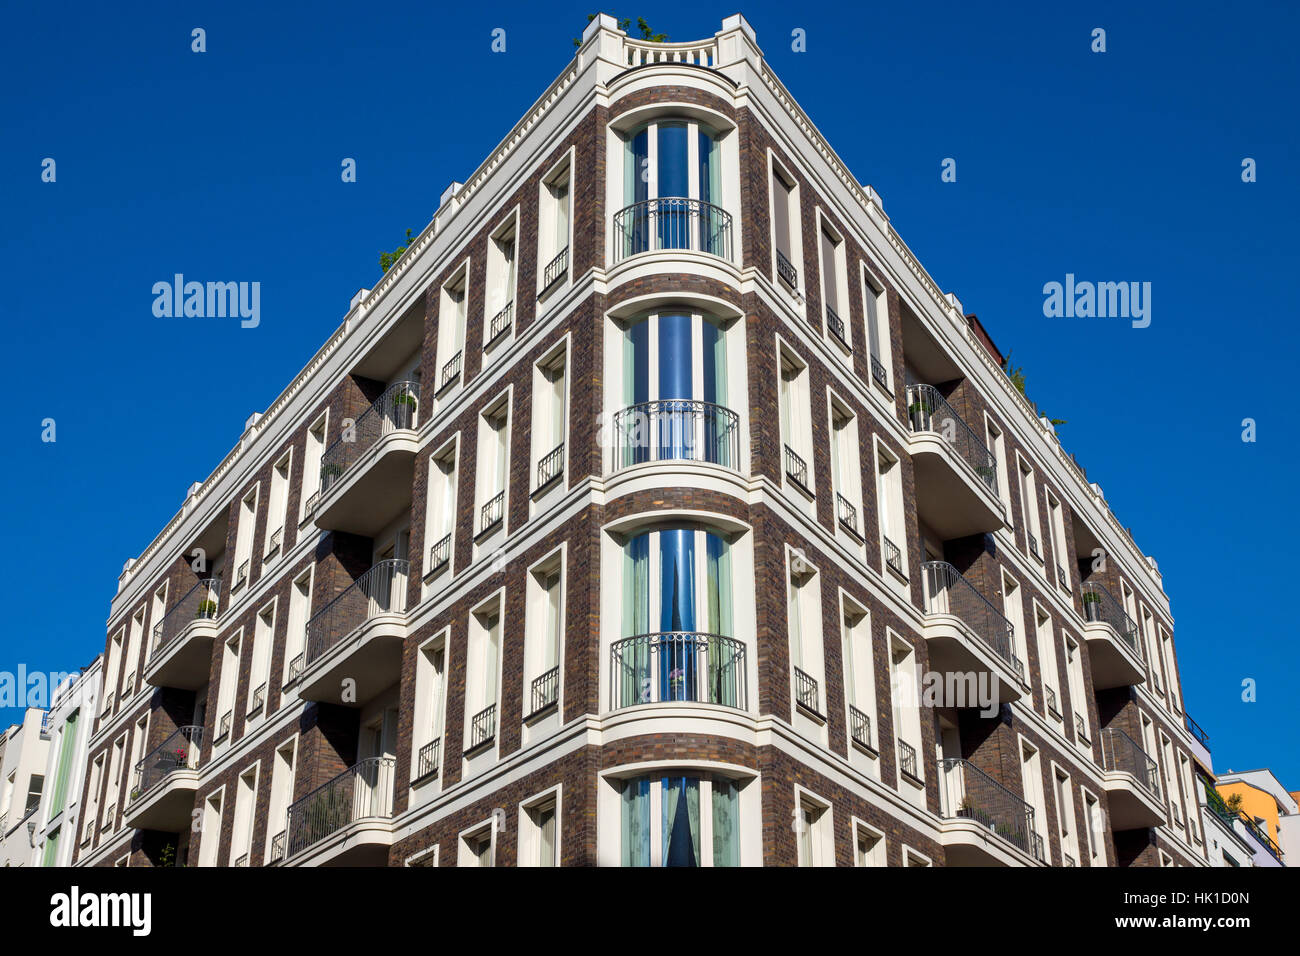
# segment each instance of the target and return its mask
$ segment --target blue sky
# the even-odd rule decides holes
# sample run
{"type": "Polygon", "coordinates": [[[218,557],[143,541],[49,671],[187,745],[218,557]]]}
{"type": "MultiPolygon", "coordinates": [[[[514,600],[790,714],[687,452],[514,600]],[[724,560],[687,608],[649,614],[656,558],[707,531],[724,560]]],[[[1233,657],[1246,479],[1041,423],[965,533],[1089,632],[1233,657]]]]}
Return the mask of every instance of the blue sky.
{"type": "MultiPolygon", "coordinates": [[[[758,2],[743,6],[768,59],[858,178],[877,188],[895,225],[945,290],[955,291],[1027,373],[1029,392],[1049,414],[1070,420],[1060,433],[1166,576],[1188,709],[1210,733],[1217,770],[1271,766],[1291,788],[1300,788],[1295,692],[1300,663],[1292,614],[1296,517],[1288,502],[1297,457],[1290,423],[1298,336],[1286,287],[1294,275],[1298,240],[1296,10],[1264,5],[1074,3],[874,5],[758,2]],[[1152,282],[1152,325],[1143,330],[1117,319],[1044,318],[1042,286],[1070,272],[1082,279],[1152,282]],[[1107,29],[1107,53],[1090,52],[1092,28],[1107,29]],[[1241,182],[1242,158],[1258,161],[1258,183],[1241,182]],[[943,158],[957,159],[957,183],[940,182],[943,158]],[[1258,420],[1258,442],[1241,442],[1244,417],[1258,420]],[[793,29],[807,31],[807,52],[791,51],[793,29]],[[1245,678],[1257,681],[1257,702],[1240,700],[1245,678]]],[[[591,6],[566,3],[383,7],[323,2],[308,4],[151,4],[9,9],[0,39],[0,257],[4,270],[0,333],[10,376],[0,484],[9,512],[0,572],[8,597],[0,669],[74,669],[102,650],[109,603],[124,559],[138,554],[235,442],[249,413],[264,410],[342,318],[352,293],[378,278],[377,254],[427,223],[446,184],[467,177],[566,63],[591,6]],[[151,285],[178,272],[197,278],[262,282],[261,325],[153,317],[151,285]],[[190,29],[206,29],[208,53],[190,53],[190,29]],[[342,158],[357,159],[358,182],[340,182],[342,158]],[[57,183],[39,181],[44,157],[56,159],[57,183]],[[493,28],[506,29],[506,53],[490,52],[493,28]],[[45,417],[57,420],[57,442],[39,440],[45,417]]],[[[710,36],[737,5],[695,1],[618,8],[681,40],[710,36]]]]}

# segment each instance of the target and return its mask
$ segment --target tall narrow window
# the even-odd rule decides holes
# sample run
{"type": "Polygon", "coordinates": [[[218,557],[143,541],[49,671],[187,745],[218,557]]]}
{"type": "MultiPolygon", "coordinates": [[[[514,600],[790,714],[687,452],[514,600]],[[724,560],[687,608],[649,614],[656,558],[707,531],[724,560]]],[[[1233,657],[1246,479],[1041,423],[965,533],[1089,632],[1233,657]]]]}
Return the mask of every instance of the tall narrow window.
{"type": "Polygon", "coordinates": [[[863,300],[866,325],[866,335],[873,381],[888,394],[892,394],[891,385],[892,347],[888,314],[888,300],[883,286],[876,282],[863,262],[862,271],[863,300]]]}
{"type": "Polygon", "coordinates": [[[212,867],[217,865],[217,859],[220,846],[222,811],[224,799],[224,790],[219,790],[207,797],[204,801],[200,834],[199,867],[212,867]]]}
{"type": "Polygon", "coordinates": [[[246,714],[249,719],[265,714],[268,686],[267,680],[274,637],[275,602],[273,601],[258,613],[254,627],[253,644],[251,650],[250,674],[246,707],[246,714]]]}
{"type": "Polygon", "coordinates": [[[1047,858],[1043,849],[1046,814],[1046,803],[1039,750],[1022,740],[1021,751],[1022,790],[1025,800],[1032,809],[1030,842],[1035,855],[1046,862],[1047,858]]]}
{"type": "Polygon", "coordinates": [[[1089,859],[1092,866],[1106,866],[1105,833],[1105,824],[1099,801],[1096,797],[1085,791],[1083,795],[1084,801],[1084,813],[1087,830],[1089,859]]]}
{"type": "Polygon", "coordinates": [[[501,608],[499,599],[494,599],[471,614],[466,683],[467,713],[471,715],[466,730],[465,752],[470,752],[486,746],[497,738],[498,696],[501,640],[501,608]]]}
{"type": "Polygon", "coordinates": [[[798,706],[819,717],[824,714],[822,689],[825,682],[825,671],[821,622],[820,589],[815,570],[797,552],[789,551],[788,610],[789,650],[792,665],[793,699],[798,706]]]}
{"type": "Polygon", "coordinates": [[[783,348],[780,357],[779,405],[783,443],[783,470],[787,484],[793,485],[806,494],[812,494],[815,485],[811,466],[812,456],[811,415],[807,365],[783,348]]]}
{"type": "Polygon", "coordinates": [[[558,704],[560,688],[560,659],[563,605],[562,556],[557,554],[531,569],[529,584],[529,619],[526,632],[525,667],[525,696],[524,714],[528,716],[540,714],[558,704]]]}
{"type": "Polygon", "coordinates": [[[822,277],[822,291],[827,332],[835,343],[846,353],[852,350],[848,318],[846,275],[844,244],[841,238],[823,220],[820,232],[820,254],[822,277]]]}
{"type": "Polygon", "coordinates": [[[1053,625],[1050,616],[1035,602],[1036,641],[1047,716],[1058,724],[1063,721],[1064,703],[1060,698],[1060,690],[1059,669],[1053,625]]]}
{"type": "Polygon", "coordinates": [[[287,685],[296,680],[302,672],[306,642],[306,626],[310,613],[313,575],[313,569],[309,568],[295,579],[290,588],[289,613],[287,624],[282,684],[287,685]]]}
{"type": "Polygon", "coordinates": [[[168,585],[165,583],[154,592],[148,623],[147,637],[142,641],[142,655],[145,661],[148,660],[154,648],[152,637],[155,633],[157,626],[162,620],[168,610],[167,605],[168,585]]]}
{"type": "Polygon", "coordinates": [[[722,208],[719,138],[709,127],[689,119],[661,119],[624,135],[623,164],[623,207],[614,217],[615,261],[640,252],[668,249],[692,249],[730,258],[730,218],[722,208]]]}
{"type": "Polygon", "coordinates": [[[1035,477],[1033,471],[1021,460],[1019,468],[1022,515],[1026,532],[1029,552],[1040,564],[1044,563],[1039,516],[1035,477]]]}
{"type": "Polygon", "coordinates": [[[265,864],[280,862],[286,854],[287,842],[288,812],[293,800],[296,771],[297,737],[276,749],[273,762],[270,800],[266,831],[265,864]]]}
{"type": "Polygon", "coordinates": [[[1012,628],[1012,651],[1017,670],[1020,675],[1024,674],[1023,662],[1027,659],[1027,640],[1025,630],[1023,597],[1018,583],[1004,573],[1002,577],[1003,611],[1012,628]]]}
{"type": "Polygon", "coordinates": [[[801,237],[798,228],[799,220],[797,190],[793,179],[773,162],[771,178],[771,193],[774,263],[776,277],[787,289],[797,294],[799,287],[798,267],[802,259],[801,237]]]}
{"type": "Polygon", "coordinates": [[[256,487],[242,499],[238,511],[237,535],[235,549],[235,576],[232,586],[232,592],[249,584],[251,572],[251,558],[254,548],[253,538],[258,500],[258,490],[256,487]]]}
{"type": "Polygon", "coordinates": [[[1074,803],[1069,777],[1059,769],[1054,771],[1055,792],[1058,822],[1058,835],[1063,855],[1063,866],[1077,866],[1079,857],[1078,837],[1075,826],[1074,803]]]}
{"type": "Polygon", "coordinates": [[[555,867],[559,865],[558,838],[558,797],[555,791],[531,801],[521,808],[523,825],[520,836],[519,866],[555,867]]]}
{"type": "Polygon", "coordinates": [[[266,527],[266,540],[264,546],[264,561],[268,563],[283,553],[287,515],[288,491],[291,468],[291,452],[287,452],[273,467],[272,472],[266,527]]]}
{"type": "Polygon", "coordinates": [[[855,827],[855,861],[857,866],[872,867],[883,867],[887,865],[885,851],[885,839],[883,833],[859,823],[855,827]]]}
{"type": "Polygon", "coordinates": [[[876,748],[876,714],[875,671],[869,614],[855,603],[845,601],[842,613],[842,651],[844,662],[844,683],[848,712],[850,741],[873,752],[876,748]]]}
{"type": "Polygon", "coordinates": [[[509,398],[507,394],[491,405],[480,417],[478,447],[478,519],[475,533],[480,536],[505,524],[509,447],[509,398]]]}
{"type": "Polygon", "coordinates": [[[258,774],[258,765],[254,765],[239,776],[237,784],[234,820],[232,830],[230,857],[231,865],[237,867],[248,867],[254,822],[254,814],[258,774]]]}
{"type": "Polygon", "coordinates": [[[436,364],[437,371],[436,388],[439,394],[462,381],[463,354],[464,350],[469,268],[467,264],[444,285],[441,291],[438,318],[436,364]]]}
{"type": "Polygon", "coordinates": [[[117,693],[124,646],[126,638],[126,628],[124,627],[110,640],[107,663],[104,673],[103,715],[107,715],[112,712],[117,693]]]}
{"type": "Polygon", "coordinates": [[[1153,617],[1144,605],[1141,609],[1141,622],[1142,638],[1149,668],[1151,672],[1155,692],[1160,696],[1164,697],[1164,679],[1165,673],[1163,663],[1154,633],[1153,617]]]}
{"type": "Polygon", "coordinates": [[[919,703],[919,687],[915,655],[912,647],[890,631],[888,643],[890,651],[891,704],[896,750],[896,763],[901,776],[917,780],[924,779],[919,753],[921,745],[921,727],[919,703]]]}
{"type": "Polygon", "coordinates": [[[833,828],[830,805],[799,789],[796,793],[797,802],[796,818],[798,865],[802,867],[826,867],[835,865],[833,828]]]}
{"type": "Polygon", "coordinates": [[[546,177],[541,184],[538,231],[538,298],[545,298],[550,291],[563,285],[570,273],[571,211],[570,171],[567,158],[561,166],[546,177]]]}
{"type": "Polygon", "coordinates": [[[307,432],[300,490],[300,523],[306,522],[312,515],[319,497],[321,473],[321,460],[325,449],[328,415],[327,411],[315,421],[307,432]]]}
{"type": "Polygon", "coordinates": [[[413,721],[412,742],[413,746],[412,781],[434,780],[442,769],[442,745],[446,692],[446,636],[445,632],[420,648],[416,666],[416,697],[413,721]]]}
{"type": "Polygon", "coordinates": [[[1046,496],[1052,557],[1055,567],[1049,574],[1059,589],[1068,593],[1070,589],[1070,581],[1069,566],[1071,562],[1068,554],[1061,503],[1048,491],[1046,496]]]}
{"type": "Polygon", "coordinates": [[[1075,738],[1077,743],[1084,748],[1090,748],[1089,742],[1092,735],[1090,730],[1080,644],[1068,634],[1065,638],[1066,661],[1072,709],[1075,715],[1075,738]]]}
{"type": "Polygon", "coordinates": [[[233,727],[233,712],[238,681],[238,675],[240,660],[241,631],[225,643],[222,653],[222,659],[218,690],[218,712],[214,745],[229,738],[233,727]]]}
{"type": "Polygon", "coordinates": [[[512,215],[508,222],[497,230],[488,243],[487,286],[485,317],[487,324],[483,337],[484,351],[491,352],[500,344],[508,341],[515,326],[516,272],[516,218],[512,215]]]}
{"type": "Polygon", "coordinates": [[[534,367],[533,386],[532,455],[536,470],[533,483],[534,490],[540,490],[559,480],[564,473],[566,428],[566,350],[564,343],[534,367]]]}
{"type": "Polygon", "coordinates": [[[877,441],[876,447],[877,495],[878,524],[881,537],[882,573],[893,572],[901,584],[907,580],[908,568],[900,460],[877,441]]]}
{"type": "Polygon", "coordinates": [[[1015,525],[1011,502],[1007,467],[1006,444],[1003,432],[990,420],[986,420],[986,431],[988,442],[988,447],[996,460],[998,497],[1002,502],[1008,533],[1015,525]]]}
{"type": "Polygon", "coordinates": [[[440,571],[450,566],[452,555],[452,545],[456,514],[457,482],[457,460],[458,442],[453,439],[430,459],[427,510],[428,529],[425,538],[429,545],[426,566],[426,575],[440,571]]]}
{"type": "Polygon", "coordinates": [[[856,418],[847,407],[832,397],[830,402],[832,479],[835,493],[837,527],[847,532],[857,544],[863,539],[865,523],[861,519],[862,498],[860,446],[856,418]]]}
{"type": "Polygon", "coordinates": [[[137,689],[137,681],[140,662],[139,658],[143,643],[144,619],[145,612],[142,608],[132,618],[129,630],[128,644],[124,656],[124,665],[121,695],[123,702],[130,700],[137,689]]]}
{"type": "Polygon", "coordinates": [[[1177,684],[1177,673],[1174,663],[1174,656],[1172,642],[1168,634],[1162,626],[1158,626],[1156,640],[1159,647],[1162,666],[1166,677],[1170,705],[1177,711],[1180,705],[1177,684]]]}
{"type": "Polygon", "coordinates": [[[101,754],[93,761],[90,777],[90,785],[87,792],[87,804],[83,817],[83,833],[80,840],[83,844],[92,839],[95,831],[100,822],[99,812],[102,787],[104,782],[105,762],[105,755],[101,754]]]}
{"type": "Polygon", "coordinates": [[[126,745],[126,735],[122,734],[113,744],[109,766],[109,776],[101,826],[107,832],[111,832],[115,827],[120,790],[124,768],[126,745]]]}

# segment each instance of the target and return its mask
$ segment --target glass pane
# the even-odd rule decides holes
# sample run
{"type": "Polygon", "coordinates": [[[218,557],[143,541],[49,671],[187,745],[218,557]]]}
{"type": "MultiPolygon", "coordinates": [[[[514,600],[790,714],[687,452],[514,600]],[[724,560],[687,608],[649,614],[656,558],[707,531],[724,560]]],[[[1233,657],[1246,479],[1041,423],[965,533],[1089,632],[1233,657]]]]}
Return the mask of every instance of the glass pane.
{"type": "Polygon", "coordinates": [[[725,780],[714,780],[712,786],[713,852],[713,866],[718,867],[735,867],[740,865],[739,854],[738,811],[738,789],[734,782],[725,780]]]}
{"type": "Polygon", "coordinates": [[[662,865],[666,867],[696,867],[700,865],[699,779],[680,777],[662,779],[663,833],[662,865]]]}
{"type": "Polygon", "coordinates": [[[649,778],[626,781],[623,786],[621,806],[621,866],[650,866],[650,823],[649,778]]]}
{"type": "Polygon", "coordinates": [[[689,203],[681,201],[690,195],[687,127],[683,124],[658,124],[658,173],[656,210],[657,248],[664,249],[690,248],[690,230],[689,203]]]}
{"type": "Polygon", "coordinates": [[[660,570],[661,606],[659,629],[662,633],[659,645],[658,674],[660,701],[696,700],[697,656],[694,633],[697,629],[694,566],[694,530],[672,529],[660,532],[661,566],[660,570]]]}

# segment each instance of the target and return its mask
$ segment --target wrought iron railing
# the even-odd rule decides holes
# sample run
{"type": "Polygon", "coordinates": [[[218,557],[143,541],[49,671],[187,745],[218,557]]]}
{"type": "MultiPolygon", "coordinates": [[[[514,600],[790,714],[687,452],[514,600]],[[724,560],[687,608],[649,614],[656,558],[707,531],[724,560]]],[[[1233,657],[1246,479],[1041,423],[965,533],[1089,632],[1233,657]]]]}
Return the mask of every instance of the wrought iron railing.
{"type": "Polygon", "coordinates": [[[1081,584],[1081,598],[1085,620],[1091,623],[1105,623],[1128,646],[1140,657],[1144,658],[1136,624],[1119,603],[1101,583],[1090,581],[1086,581],[1081,584]]]}
{"type": "Polygon", "coordinates": [[[497,703],[492,703],[475,715],[471,721],[471,732],[467,750],[473,750],[485,745],[493,740],[496,736],[497,714],[497,703]]]}
{"type": "Polygon", "coordinates": [[[440,393],[456,382],[460,377],[463,350],[458,350],[442,367],[440,371],[438,391],[440,393]]]}
{"type": "Polygon", "coordinates": [[[1056,691],[1052,687],[1044,685],[1044,689],[1047,709],[1050,713],[1057,716],[1061,716],[1061,711],[1059,710],[1056,691]]]}
{"type": "Polygon", "coordinates": [[[853,535],[860,538],[861,532],[858,526],[858,517],[857,508],[841,494],[836,494],[838,521],[853,535]]]}
{"type": "Polygon", "coordinates": [[[482,506],[480,511],[479,534],[482,535],[503,522],[505,493],[503,490],[491,498],[482,506]]]}
{"type": "Polygon", "coordinates": [[[843,345],[845,349],[851,349],[846,337],[844,321],[832,307],[828,305],[825,308],[827,325],[828,329],[833,337],[843,345]]]}
{"type": "Polygon", "coordinates": [[[900,772],[914,779],[920,779],[918,770],[916,749],[905,741],[898,739],[897,744],[900,772]]]}
{"type": "Polygon", "coordinates": [[[618,262],[629,256],[644,252],[681,249],[704,252],[730,261],[732,257],[732,217],[726,210],[704,201],[682,197],[663,197],[637,202],[616,212],[613,217],[614,247],[614,263],[618,262]]]}
{"type": "Polygon", "coordinates": [[[250,560],[246,559],[239,566],[236,573],[235,579],[232,585],[232,591],[236,590],[243,587],[248,583],[250,570],[250,560]]]}
{"type": "Polygon", "coordinates": [[[1158,800],[1160,799],[1160,787],[1156,762],[1125,732],[1117,728],[1103,728],[1100,734],[1104,770],[1125,772],[1135,777],[1139,783],[1158,800]]]}
{"type": "Polygon", "coordinates": [[[775,250],[777,276],[793,290],[798,290],[798,273],[796,268],[779,248],[775,250]]]}
{"type": "Polygon", "coordinates": [[[264,557],[264,562],[279,553],[282,545],[284,528],[282,524],[271,534],[264,557]]]}
{"type": "Polygon", "coordinates": [[[807,465],[804,459],[787,444],[784,449],[785,474],[795,483],[805,490],[809,490],[807,465]]]}
{"type": "Polygon", "coordinates": [[[218,725],[218,730],[214,742],[223,740],[228,737],[231,731],[233,718],[233,710],[228,710],[221,715],[218,725]]]}
{"type": "Polygon", "coordinates": [[[981,824],[1027,854],[1038,856],[1037,846],[1031,836],[1036,833],[1034,808],[1019,796],[969,761],[961,758],[945,758],[938,761],[940,802],[943,817],[969,819],[981,824]]]}
{"type": "Polygon", "coordinates": [[[1029,551],[1032,556],[1041,561],[1042,559],[1039,548],[1038,540],[1035,535],[1027,530],[1026,530],[1029,551]]]}
{"type": "Polygon", "coordinates": [[[410,430],[416,428],[420,390],[419,383],[412,381],[400,381],[388,387],[380,397],[356,419],[351,429],[345,429],[341,435],[322,455],[320,493],[323,499],[341,480],[344,474],[385,436],[395,431],[410,430]]]}
{"type": "Polygon", "coordinates": [[[796,701],[801,706],[815,714],[820,715],[819,685],[817,680],[799,668],[794,666],[793,672],[796,701]]]}
{"type": "Polygon", "coordinates": [[[902,553],[899,547],[887,537],[882,535],[882,539],[884,547],[886,564],[900,575],[904,575],[904,571],[902,557],[902,553]]]}
{"type": "Polygon", "coordinates": [[[221,581],[217,578],[199,580],[153,627],[151,656],[157,655],[195,620],[211,620],[217,617],[221,581]]]}
{"type": "Polygon", "coordinates": [[[309,667],[340,641],[373,617],[381,614],[405,612],[406,602],[406,583],[410,563],[402,559],[386,559],[375,564],[308,621],[306,628],[305,666],[309,667]]]}
{"type": "Polygon", "coordinates": [[[287,830],[282,830],[276,834],[272,839],[269,862],[273,864],[284,860],[287,838],[287,830]]]}
{"type": "Polygon", "coordinates": [[[251,717],[261,712],[265,706],[266,698],[267,682],[262,682],[253,693],[247,713],[247,717],[251,717]]]}
{"type": "Polygon", "coordinates": [[[484,350],[487,350],[509,331],[513,320],[513,300],[508,303],[490,320],[487,339],[484,345],[484,350]]]}
{"type": "Polygon", "coordinates": [[[249,853],[246,852],[236,859],[233,866],[237,868],[247,867],[249,862],[249,853]]]}
{"type": "Polygon", "coordinates": [[[421,746],[417,756],[417,780],[437,773],[440,765],[440,754],[441,736],[421,746]]]}
{"type": "Polygon", "coordinates": [[[680,460],[712,463],[735,469],[740,467],[739,416],[729,409],[713,403],[682,399],[671,399],[641,403],[619,410],[613,417],[614,461],[615,469],[653,461],[680,460]]]}
{"type": "Polygon", "coordinates": [[[889,387],[888,373],[886,368],[876,355],[870,355],[870,362],[872,375],[876,382],[888,391],[889,387]]]}
{"type": "Polygon", "coordinates": [[[1068,853],[1064,853],[1063,856],[1064,862],[1064,866],[1068,868],[1071,867],[1077,867],[1077,863],[1074,857],[1068,853]]]}
{"type": "Polygon", "coordinates": [[[1079,741],[1086,744],[1090,742],[1087,721],[1084,715],[1076,712],[1074,716],[1076,737],[1079,741]]]}
{"type": "Polygon", "coordinates": [[[558,700],[559,684],[559,669],[558,664],[533,680],[531,686],[531,706],[530,715],[537,714],[556,704],[558,700]]]}
{"type": "Polygon", "coordinates": [[[1004,615],[950,564],[938,560],[922,564],[926,613],[949,613],[960,618],[979,641],[1013,669],[1018,678],[1023,678],[1023,663],[1015,656],[1013,648],[1013,626],[1004,615]]]}
{"type": "Polygon", "coordinates": [[[848,705],[850,735],[851,739],[862,746],[871,749],[871,726],[870,717],[853,705],[848,705]]]}
{"type": "Polygon", "coordinates": [[[428,574],[438,570],[450,563],[451,552],[452,534],[450,532],[430,547],[430,552],[428,574]]]}
{"type": "Polygon", "coordinates": [[[611,647],[611,709],[615,710],[636,705],[665,702],[695,702],[715,704],[742,710],[747,709],[746,646],[737,639],[713,634],[690,632],[660,632],[630,637],[614,642],[611,647]]]}
{"type": "Polygon", "coordinates": [[[953,449],[959,458],[969,466],[979,480],[996,496],[997,492],[997,461],[978,436],[933,386],[921,384],[907,386],[908,415],[912,431],[938,433],[953,449]]]}
{"type": "Polygon", "coordinates": [[[1069,580],[1064,567],[1059,564],[1057,566],[1057,577],[1060,587],[1065,590],[1069,590],[1069,580]]]}
{"type": "Polygon", "coordinates": [[[290,660],[286,680],[286,684],[290,684],[297,680],[301,675],[305,661],[305,652],[298,654],[290,660]]]}
{"type": "Polygon", "coordinates": [[[1210,740],[1209,736],[1190,715],[1184,712],[1184,718],[1185,724],[1190,733],[1208,750],[1210,749],[1210,740]]]}
{"type": "Polygon", "coordinates": [[[559,445],[539,460],[537,467],[537,481],[535,489],[539,491],[561,476],[564,466],[564,455],[565,445],[563,441],[559,445]]]}
{"type": "Polygon", "coordinates": [[[294,803],[288,811],[288,853],[291,857],[355,822],[370,817],[387,818],[392,814],[395,759],[389,757],[364,759],[294,803]]]}
{"type": "Polygon", "coordinates": [[[565,246],[544,268],[541,294],[543,294],[567,275],[569,254],[569,247],[565,246]]]}
{"type": "Polygon", "coordinates": [[[180,770],[197,770],[200,764],[203,734],[203,727],[195,725],[179,727],[158,747],[138,762],[135,768],[135,778],[132,792],[134,799],[138,799],[170,775],[180,770]]]}

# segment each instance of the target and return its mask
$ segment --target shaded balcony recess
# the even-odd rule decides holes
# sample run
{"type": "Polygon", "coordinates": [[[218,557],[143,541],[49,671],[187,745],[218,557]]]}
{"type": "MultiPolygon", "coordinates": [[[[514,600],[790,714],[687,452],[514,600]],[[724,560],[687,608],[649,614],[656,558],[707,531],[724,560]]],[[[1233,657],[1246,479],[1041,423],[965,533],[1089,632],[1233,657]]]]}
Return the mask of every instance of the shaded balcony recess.
{"type": "MultiPolygon", "coordinates": [[[[965,758],[945,758],[938,761],[941,816],[946,819],[966,819],[983,827],[1013,847],[1041,862],[1045,862],[1043,839],[1037,831],[1034,807],[965,758]]],[[[978,845],[961,844],[954,841],[948,848],[950,865],[989,865],[988,852],[978,845]]]]}
{"type": "Polygon", "coordinates": [[[918,517],[944,540],[999,530],[1006,525],[1005,507],[999,496],[998,462],[977,434],[932,385],[907,385],[907,419],[911,436],[909,443],[915,474],[918,517]]]}
{"type": "Polygon", "coordinates": [[[153,627],[151,657],[156,656],[188,627],[194,620],[214,620],[218,617],[221,580],[217,578],[199,580],[153,627]]]}
{"type": "Polygon", "coordinates": [[[410,563],[402,559],[387,559],[379,562],[366,572],[308,621],[305,666],[309,668],[339,642],[371,619],[381,614],[399,614],[405,612],[406,596],[406,583],[410,563]]]}
{"type": "Polygon", "coordinates": [[[1146,680],[1143,647],[1138,635],[1137,625],[1108,590],[1098,582],[1084,581],[1080,587],[1080,597],[1085,623],[1084,633],[1092,661],[1093,683],[1096,688],[1102,689],[1139,684],[1146,680]]]}
{"type": "Polygon", "coordinates": [[[1024,675],[1023,662],[1014,654],[1013,643],[1014,630],[1009,620],[952,565],[946,562],[934,561],[922,564],[926,614],[950,614],[958,617],[985,648],[991,651],[1021,680],[1024,675]]]}
{"type": "MultiPolygon", "coordinates": [[[[367,818],[389,819],[392,815],[395,759],[390,757],[376,757],[362,760],[298,800],[289,808],[287,832],[288,860],[353,824],[367,818]]],[[[360,863],[361,859],[350,859],[346,861],[360,863]]],[[[346,862],[341,856],[336,862],[346,862]]]]}

